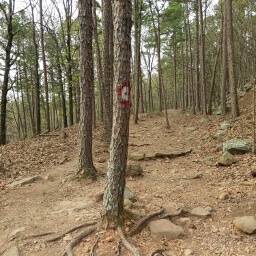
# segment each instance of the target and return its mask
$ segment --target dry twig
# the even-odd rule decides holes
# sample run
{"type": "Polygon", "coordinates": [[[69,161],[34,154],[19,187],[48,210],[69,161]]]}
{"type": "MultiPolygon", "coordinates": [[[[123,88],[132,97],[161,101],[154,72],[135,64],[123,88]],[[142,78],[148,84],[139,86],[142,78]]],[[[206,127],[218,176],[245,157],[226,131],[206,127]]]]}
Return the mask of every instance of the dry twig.
{"type": "Polygon", "coordinates": [[[142,255],[135,246],[130,243],[129,243],[124,234],[121,228],[122,227],[118,227],[118,231],[122,240],[123,243],[126,248],[135,256],[142,256],[142,255]]]}
{"type": "Polygon", "coordinates": [[[70,233],[74,231],[83,227],[89,226],[97,224],[97,221],[89,221],[91,222],[87,222],[78,226],[72,228],[68,230],[64,233],[54,238],[47,240],[45,241],[48,242],[52,242],[60,239],[65,236],[65,235],[70,233]]]}
{"type": "Polygon", "coordinates": [[[93,226],[88,228],[84,230],[72,239],[71,241],[66,247],[62,255],[63,256],[67,255],[68,256],[73,256],[72,249],[75,245],[76,245],[85,237],[89,235],[95,231],[97,227],[97,225],[95,225],[93,226]]]}
{"type": "Polygon", "coordinates": [[[141,229],[143,229],[144,224],[154,217],[155,217],[163,213],[164,212],[164,208],[162,207],[159,208],[161,209],[157,212],[151,214],[140,220],[134,228],[132,229],[131,230],[128,234],[130,236],[131,236],[135,235],[141,231],[141,229]]]}

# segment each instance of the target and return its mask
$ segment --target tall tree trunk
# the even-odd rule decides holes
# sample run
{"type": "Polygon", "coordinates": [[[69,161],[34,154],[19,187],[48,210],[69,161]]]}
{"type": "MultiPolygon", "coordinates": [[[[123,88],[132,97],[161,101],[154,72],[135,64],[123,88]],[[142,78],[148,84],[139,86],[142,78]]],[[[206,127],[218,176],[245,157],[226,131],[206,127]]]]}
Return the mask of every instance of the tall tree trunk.
{"type": "Polygon", "coordinates": [[[41,40],[42,58],[44,74],[45,95],[46,105],[46,127],[47,131],[50,131],[50,120],[49,103],[49,99],[48,86],[47,71],[45,54],[44,41],[44,37],[43,20],[43,15],[42,0],[40,0],[40,34],[41,40]]]}
{"type": "Polygon", "coordinates": [[[199,23],[198,6],[198,2],[197,0],[195,4],[196,6],[196,32],[195,49],[195,92],[196,110],[199,111],[200,111],[200,89],[199,72],[199,23]]]}
{"type": "Polygon", "coordinates": [[[123,221],[123,207],[125,183],[125,172],[127,161],[129,130],[130,106],[127,100],[129,101],[129,96],[130,92],[126,91],[127,95],[122,94],[126,88],[129,90],[130,77],[131,41],[131,27],[132,5],[131,0],[115,0],[114,5],[114,61],[114,110],[112,135],[110,149],[110,157],[108,167],[107,183],[106,184],[103,201],[103,206],[101,214],[102,221],[102,225],[108,228],[117,227],[123,221]],[[127,104],[121,104],[124,99],[127,104]],[[120,88],[120,85],[126,85],[125,87],[120,88]],[[118,92],[122,92],[120,96],[118,92]]]}
{"type": "Polygon", "coordinates": [[[201,86],[202,92],[201,96],[202,100],[202,110],[201,108],[202,114],[206,115],[207,113],[206,93],[206,89],[205,72],[205,41],[204,28],[203,15],[202,4],[202,0],[198,0],[199,11],[200,29],[200,38],[199,42],[200,52],[200,66],[201,82],[201,86]]]}
{"type": "Polygon", "coordinates": [[[103,132],[103,140],[110,142],[111,137],[112,121],[112,117],[113,111],[110,98],[110,94],[114,92],[111,91],[111,75],[110,50],[110,32],[112,19],[111,4],[111,0],[103,0],[102,3],[102,45],[103,63],[102,61],[103,67],[103,84],[102,88],[103,96],[103,109],[104,113],[103,132]]]}
{"type": "Polygon", "coordinates": [[[233,32],[233,28],[232,7],[232,0],[225,0],[225,9],[227,25],[227,45],[228,59],[229,79],[230,87],[231,107],[231,112],[233,117],[235,117],[239,116],[239,111],[237,93],[237,89],[235,73],[235,64],[234,53],[233,32]]]}
{"type": "Polygon", "coordinates": [[[6,17],[7,29],[7,44],[5,48],[5,60],[4,77],[2,86],[1,99],[1,114],[0,135],[0,145],[5,145],[7,141],[6,138],[6,127],[7,107],[7,94],[9,89],[8,88],[9,74],[11,66],[11,51],[13,40],[13,35],[14,37],[13,30],[13,23],[12,25],[13,19],[13,9],[12,0],[9,0],[8,11],[8,13],[5,12],[6,17]]]}
{"type": "Polygon", "coordinates": [[[95,46],[96,62],[97,70],[97,74],[99,93],[99,116],[102,123],[103,121],[103,103],[102,86],[103,81],[102,72],[102,65],[100,49],[99,44],[97,27],[97,23],[96,6],[96,2],[97,1],[93,0],[93,19],[94,23],[93,32],[95,46]]]}
{"type": "Polygon", "coordinates": [[[79,77],[80,79],[80,90],[81,94],[80,101],[80,112],[79,135],[79,173],[85,177],[89,177],[94,180],[97,176],[97,172],[93,164],[92,151],[92,129],[93,113],[92,106],[94,90],[93,64],[92,47],[93,20],[92,17],[92,0],[79,0],[79,27],[80,49],[79,67],[80,67],[79,77]]]}
{"type": "Polygon", "coordinates": [[[174,109],[177,109],[178,108],[177,99],[177,55],[176,38],[176,31],[174,31],[173,34],[173,53],[175,54],[173,54],[174,74],[174,97],[173,101],[174,105],[174,109]]]}
{"type": "Polygon", "coordinates": [[[223,27],[222,31],[223,35],[222,46],[222,71],[221,92],[220,98],[221,104],[221,111],[222,115],[225,115],[227,112],[226,96],[227,92],[226,85],[227,87],[227,25],[226,14],[225,12],[226,8],[224,7],[222,22],[222,27],[223,27]]]}

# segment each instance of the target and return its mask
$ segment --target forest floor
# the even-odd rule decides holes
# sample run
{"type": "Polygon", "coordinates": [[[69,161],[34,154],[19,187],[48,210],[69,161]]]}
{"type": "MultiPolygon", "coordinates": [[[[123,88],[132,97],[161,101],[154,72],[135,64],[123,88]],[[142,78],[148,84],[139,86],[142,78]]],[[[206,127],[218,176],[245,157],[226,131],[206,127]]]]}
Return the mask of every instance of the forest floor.
{"type": "MultiPolygon", "coordinates": [[[[251,170],[256,169],[256,156],[251,153],[236,156],[238,162],[228,167],[217,166],[218,161],[222,154],[222,150],[216,147],[223,139],[217,139],[215,135],[220,126],[221,122],[230,120],[230,116],[207,116],[209,122],[199,122],[205,116],[189,114],[179,110],[168,110],[171,129],[165,129],[165,119],[163,114],[140,114],[139,124],[135,125],[132,117],[130,127],[129,152],[144,152],[148,155],[153,155],[158,152],[169,153],[178,150],[192,149],[192,153],[173,159],[158,159],[138,161],[128,160],[128,164],[139,163],[144,170],[142,176],[127,178],[127,186],[134,192],[137,203],[141,207],[138,211],[144,216],[157,211],[162,205],[167,213],[184,209],[189,211],[198,206],[212,208],[211,217],[204,218],[188,215],[182,216],[189,218],[190,224],[185,231],[185,235],[179,239],[171,240],[156,240],[151,236],[149,228],[145,227],[139,234],[128,238],[144,255],[148,255],[158,248],[166,248],[162,255],[182,256],[187,255],[216,255],[235,256],[256,255],[256,235],[245,235],[233,227],[233,219],[238,216],[256,215],[256,180],[251,175],[251,170]],[[182,179],[200,174],[200,179],[182,179]],[[224,192],[230,196],[225,200],[220,199],[224,192]],[[195,127],[197,131],[187,132],[188,127],[195,127]]],[[[98,181],[82,180],[74,180],[78,162],[77,149],[78,127],[74,126],[61,131],[54,132],[22,141],[9,144],[0,148],[0,161],[4,163],[4,167],[13,171],[0,175],[0,255],[14,246],[19,248],[20,256],[55,256],[62,255],[64,249],[75,234],[83,229],[78,230],[54,242],[47,242],[47,240],[63,233],[68,229],[92,220],[99,218],[102,202],[96,200],[96,195],[103,191],[107,173],[108,145],[101,141],[101,127],[95,129],[93,135],[93,148],[95,165],[100,175],[98,181]],[[11,182],[39,174],[43,179],[23,186],[7,187],[11,182]],[[47,232],[54,232],[46,236],[47,232]]],[[[251,141],[252,135],[251,93],[247,93],[240,102],[241,116],[235,119],[231,127],[226,130],[226,135],[223,140],[238,138],[251,141]]],[[[115,250],[118,242],[116,232],[97,232],[100,239],[95,255],[108,256],[117,255],[115,250]]],[[[97,235],[93,234],[82,240],[73,250],[75,256],[88,255],[97,235]]],[[[121,255],[131,255],[121,244],[121,255]]],[[[127,231],[134,222],[130,221],[123,229],[127,231]]],[[[176,223],[181,216],[170,219],[176,223]]]]}

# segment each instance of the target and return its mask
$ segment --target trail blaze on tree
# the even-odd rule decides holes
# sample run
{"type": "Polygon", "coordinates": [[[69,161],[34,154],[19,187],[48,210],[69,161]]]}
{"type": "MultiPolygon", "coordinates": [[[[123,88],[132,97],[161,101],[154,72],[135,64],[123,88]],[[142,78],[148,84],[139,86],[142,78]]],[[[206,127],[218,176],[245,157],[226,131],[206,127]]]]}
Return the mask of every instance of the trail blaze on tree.
{"type": "Polygon", "coordinates": [[[130,81],[130,71],[131,67],[130,63],[131,51],[131,28],[132,22],[131,18],[132,12],[132,7],[131,0],[115,0],[114,5],[114,92],[113,99],[114,105],[113,120],[112,137],[110,147],[110,157],[108,165],[108,172],[106,186],[104,195],[102,212],[101,213],[103,226],[109,228],[118,226],[122,220],[123,210],[123,199],[125,184],[125,172],[127,160],[129,129],[130,108],[129,104],[121,104],[122,100],[122,93],[118,94],[119,85],[125,83],[128,85],[130,81]]]}

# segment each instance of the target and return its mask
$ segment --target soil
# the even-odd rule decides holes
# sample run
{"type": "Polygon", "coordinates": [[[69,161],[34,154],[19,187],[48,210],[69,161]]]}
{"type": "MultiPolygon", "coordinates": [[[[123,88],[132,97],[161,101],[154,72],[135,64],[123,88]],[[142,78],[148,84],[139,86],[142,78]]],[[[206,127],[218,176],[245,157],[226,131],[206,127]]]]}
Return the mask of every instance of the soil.
{"type": "MultiPolygon", "coordinates": [[[[241,116],[233,120],[232,127],[228,128],[224,138],[218,140],[215,136],[221,122],[230,120],[231,116],[208,116],[209,122],[199,122],[204,116],[192,115],[179,110],[168,110],[171,129],[165,129],[165,118],[162,113],[140,114],[139,124],[135,125],[131,119],[130,127],[129,152],[145,152],[148,156],[159,152],[168,153],[178,150],[192,149],[192,153],[173,159],[168,158],[138,161],[128,160],[128,163],[139,163],[144,170],[142,176],[127,179],[127,186],[135,193],[135,200],[142,208],[138,209],[142,217],[157,211],[162,205],[167,213],[183,209],[189,211],[198,206],[212,208],[211,216],[207,218],[199,218],[188,214],[184,216],[190,218],[191,224],[181,239],[169,240],[155,240],[150,234],[149,228],[145,227],[141,232],[128,240],[135,245],[143,255],[149,255],[155,250],[161,248],[167,249],[161,254],[174,256],[189,255],[221,255],[229,256],[256,255],[256,236],[244,234],[234,228],[233,221],[235,217],[255,215],[256,205],[256,191],[255,180],[251,175],[251,171],[256,169],[256,156],[251,153],[236,156],[238,162],[228,167],[218,166],[218,161],[222,154],[222,149],[216,147],[223,140],[241,138],[251,142],[252,134],[252,116],[250,108],[251,94],[249,93],[240,101],[241,116]],[[225,200],[218,199],[224,192],[230,197],[225,200]],[[187,127],[195,127],[197,131],[187,132],[187,127]],[[199,174],[201,178],[195,179],[185,179],[199,174]],[[210,155],[214,158],[207,161],[200,161],[210,155]]],[[[73,232],[54,242],[45,241],[63,233],[68,229],[100,217],[101,206],[102,202],[96,200],[96,195],[103,191],[107,173],[108,145],[101,141],[101,127],[94,129],[93,140],[94,163],[99,173],[99,179],[95,182],[85,179],[74,179],[77,170],[78,156],[77,151],[78,127],[74,126],[60,131],[56,131],[19,142],[12,143],[0,148],[0,160],[9,171],[0,175],[0,255],[13,246],[18,246],[21,256],[55,256],[62,255],[64,249],[71,239],[83,229],[73,232]],[[6,184],[35,175],[39,175],[44,179],[31,184],[10,188],[6,184]],[[21,228],[20,232],[11,233],[21,228]]],[[[117,255],[116,250],[119,239],[117,232],[112,231],[94,233],[81,241],[73,250],[75,256],[88,255],[97,237],[100,237],[95,255],[108,256],[117,255]]],[[[123,230],[128,231],[138,219],[126,220],[123,230]]],[[[120,255],[132,255],[120,244],[120,255]]],[[[180,216],[170,219],[176,224],[180,216]]]]}

